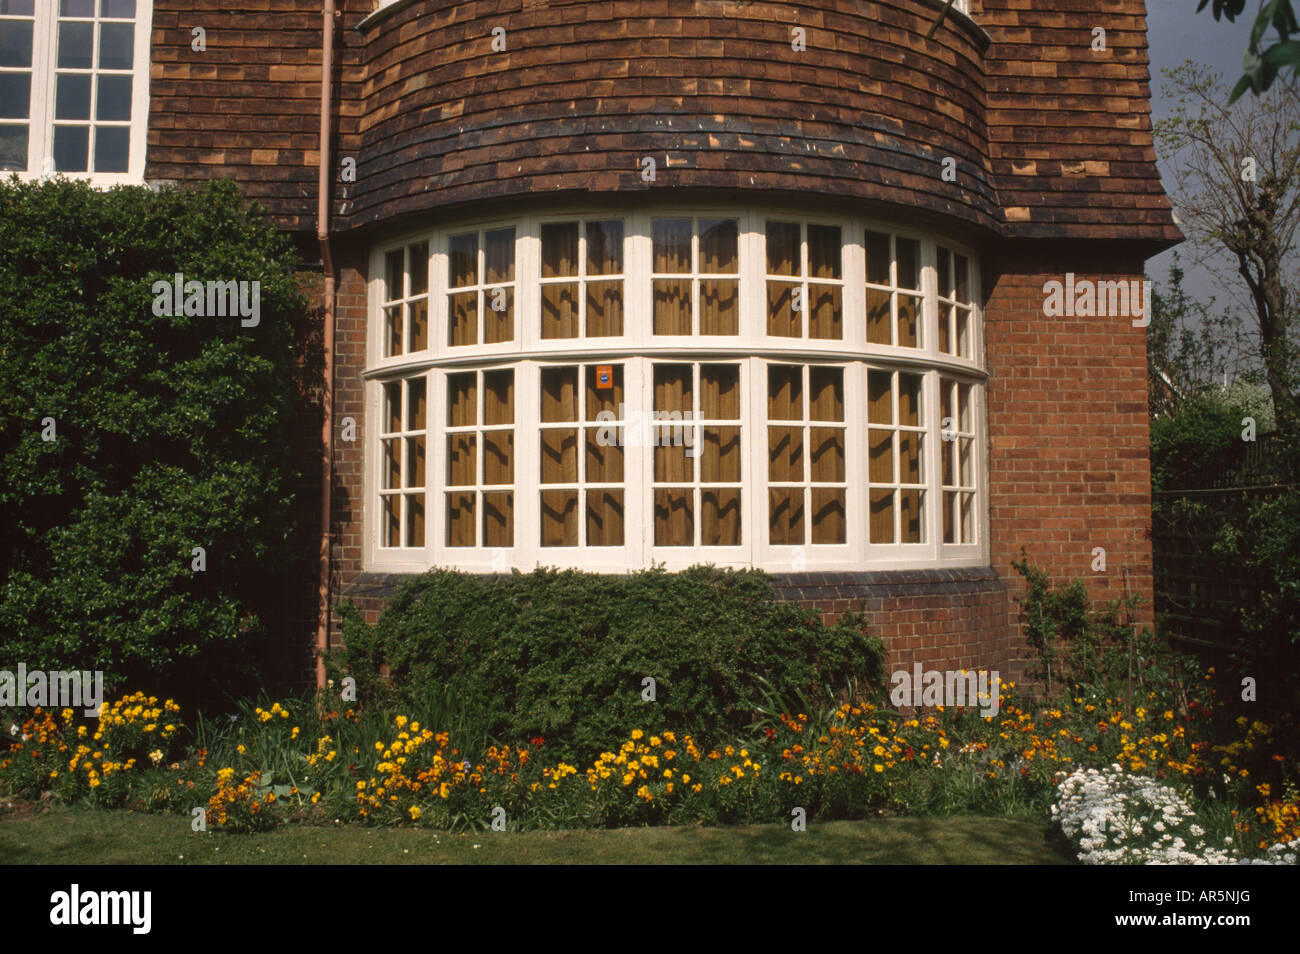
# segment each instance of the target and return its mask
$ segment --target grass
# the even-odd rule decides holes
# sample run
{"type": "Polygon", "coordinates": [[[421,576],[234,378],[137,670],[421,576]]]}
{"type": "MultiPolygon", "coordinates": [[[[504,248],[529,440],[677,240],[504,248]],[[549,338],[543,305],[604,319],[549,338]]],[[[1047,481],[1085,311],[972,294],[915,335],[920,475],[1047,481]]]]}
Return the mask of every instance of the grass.
{"type": "Polygon", "coordinates": [[[190,832],[188,817],[56,807],[46,811],[0,815],[0,855],[7,864],[544,864],[792,864],[835,863],[888,864],[1069,864],[1071,859],[1048,841],[1047,824],[1029,820],[979,817],[896,817],[857,822],[810,822],[806,832],[795,833],[785,824],[720,828],[658,828],[456,834],[418,829],[372,829],[340,826],[331,828],[292,826],[257,835],[190,832]]]}

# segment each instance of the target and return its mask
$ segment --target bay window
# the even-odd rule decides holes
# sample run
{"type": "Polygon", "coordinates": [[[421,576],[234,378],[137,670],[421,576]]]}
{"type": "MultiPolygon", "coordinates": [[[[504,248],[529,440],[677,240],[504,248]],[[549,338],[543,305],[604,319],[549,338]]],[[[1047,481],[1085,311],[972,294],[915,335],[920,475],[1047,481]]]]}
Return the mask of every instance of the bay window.
{"type": "Polygon", "coordinates": [[[665,209],[467,222],[376,247],[372,260],[368,422],[365,561],[372,569],[407,570],[439,565],[493,571],[548,565],[611,570],[705,562],[786,572],[986,564],[982,341],[975,258],[955,240],[850,218],[746,209],[665,209]]]}

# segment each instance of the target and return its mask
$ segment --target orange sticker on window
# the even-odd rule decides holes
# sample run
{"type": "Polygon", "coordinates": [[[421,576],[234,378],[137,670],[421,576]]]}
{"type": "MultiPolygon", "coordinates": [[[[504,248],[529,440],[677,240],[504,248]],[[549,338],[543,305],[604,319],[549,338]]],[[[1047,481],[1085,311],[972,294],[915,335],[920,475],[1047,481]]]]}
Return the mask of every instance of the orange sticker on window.
{"type": "Polygon", "coordinates": [[[612,373],[613,369],[612,365],[600,365],[596,367],[596,389],[609,389],[613,387],[612,373]]]}

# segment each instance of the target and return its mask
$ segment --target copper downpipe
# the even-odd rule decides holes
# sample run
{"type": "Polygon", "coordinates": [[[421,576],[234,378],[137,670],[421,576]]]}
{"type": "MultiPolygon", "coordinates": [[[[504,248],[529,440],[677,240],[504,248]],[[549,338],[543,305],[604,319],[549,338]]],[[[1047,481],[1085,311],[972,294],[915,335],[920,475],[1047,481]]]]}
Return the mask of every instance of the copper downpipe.
{"type": "Polygon", "coordinates": [[[321,247],[324,280],[323,299],[323,343],[321,497],[320,571],[318,593],[318,628],[316,642],[316,680],[318,689],[325,686],[325,655],[329,648],[331,569],[331,535],[333,431],[333,385],[335,278],[329,232],[331,165],[330,151],[334,23],[336,15],[334,0],[324,0],[322,31],[318,205],[318,237],[321,247]]]}

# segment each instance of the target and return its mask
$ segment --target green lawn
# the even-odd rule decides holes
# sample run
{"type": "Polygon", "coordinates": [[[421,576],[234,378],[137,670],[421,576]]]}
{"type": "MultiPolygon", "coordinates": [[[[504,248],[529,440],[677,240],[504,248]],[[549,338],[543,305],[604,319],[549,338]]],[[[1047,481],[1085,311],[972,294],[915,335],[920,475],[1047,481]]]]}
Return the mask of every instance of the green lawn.
{"type": "Polygon", "coordinates": [[[339,826],[334,828],[288,827],[254,836],[190,832],[189,818],[57,807],[39,814],[0,816],[0,860],[7,864],[410,864],[683,863],[759,864],[770,863],[968,864],[1067,864],[1071,861],[1048,842],[1046,823],[998,818],[888,818],[859,822],[810,822],[806,832],[795,833],[786,825],[742,826],[730,828],[655,828],[585,831],[452,834],[416,829],[389,830],[339,826]]]}

